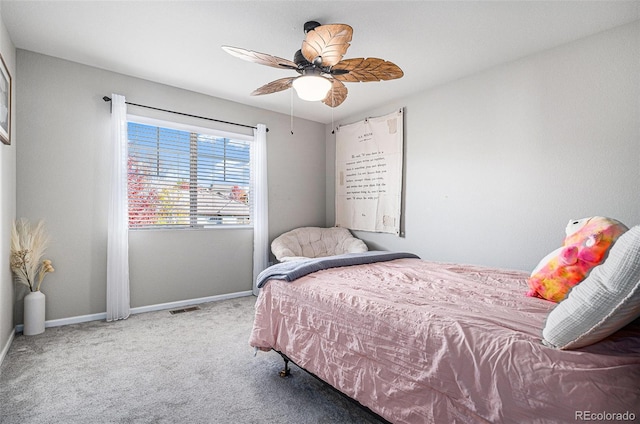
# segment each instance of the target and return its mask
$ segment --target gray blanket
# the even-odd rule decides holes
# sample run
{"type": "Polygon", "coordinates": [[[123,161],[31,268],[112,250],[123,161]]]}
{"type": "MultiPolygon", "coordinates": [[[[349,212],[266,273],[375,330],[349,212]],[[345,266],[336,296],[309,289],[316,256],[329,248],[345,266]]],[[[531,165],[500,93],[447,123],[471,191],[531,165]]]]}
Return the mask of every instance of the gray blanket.
{"type": "Polygon", "coordinates": [[[399,252],[371,251],[361,253],[353,253],[324,257],[299,260],[275,264],[261,272],[257,278],[257,287],[260,288],[270,279],[275,279],[284,280],[290,282],[308,274],[325,269],[354,265],[367,264],[405,258],[413,258],[420,259],[417,255],[411,253],[399,252]]]}

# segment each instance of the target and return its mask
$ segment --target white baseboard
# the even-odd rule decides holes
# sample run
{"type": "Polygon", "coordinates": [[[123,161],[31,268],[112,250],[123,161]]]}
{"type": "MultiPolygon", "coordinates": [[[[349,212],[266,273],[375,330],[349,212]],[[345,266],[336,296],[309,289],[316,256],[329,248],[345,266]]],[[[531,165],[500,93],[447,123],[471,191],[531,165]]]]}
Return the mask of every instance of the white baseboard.
{"type": "Polygon", "coordinates": [[[1,366],[7,353],[8,353],[10,347],[13,341],[15,334],[15,332],[11,332],[9,337],[5,345],[0,353],[0,366],[1,366]]]}
{"type": "MultiPolygon", "coordinates": [[[[179,308],[187,306],[210,302],[225,300],[253,295],[252,291],[242,291],[244,292],[239,292],[221,295],[212,296],[201,298],[166,303],[132,308],[130,313],[134,314],[168,309],[179,308]]],[[[106,312],[105,317],[106,319],[106,312]]]]}
{"type": "MultiPolygon", "coordinates": [[[[241,297],[249,296],[253,295],[252,291],[239,292],[186,300],[165,303],[132,308],[130,309],[131,314],[135,314],[162,310],[178,308],[204,303],[224,300],[241,297]]],[[[98,320],[106,320],[106,312],[102,313],[92,314],[52,320],[45,321],[45,327],[53,327],[73,324],[98,320]]],[[[15,329],[15,332],[19,333],[23,331],[23,324],[18,324],[15,329]]],[[[6,351],[11,343],[7,344],[6,351]]],[[[3,349],[3,355],[5,353],[3,349]]]]}

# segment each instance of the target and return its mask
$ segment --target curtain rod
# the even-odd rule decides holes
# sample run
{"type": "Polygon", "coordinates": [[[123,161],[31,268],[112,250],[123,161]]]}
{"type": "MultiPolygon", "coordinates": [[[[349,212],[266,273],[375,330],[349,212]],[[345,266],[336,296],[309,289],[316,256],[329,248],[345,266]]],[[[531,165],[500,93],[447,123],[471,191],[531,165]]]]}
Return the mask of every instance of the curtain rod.
{"type": "MultiPolygon", "coordinates": [[[[138,104],[126,101],[125,102],[127,105],[136,106],[155,110],[165,112],[176,114],[184,116],[202,119],[216,122],[238,126],[249,128],[257,129],[257,127],[243,124],[220,120],[212,118],[195,115],[174,111],[145,105],[138,104]]],[[[105,102],[109,102],[113,99],[107,96],[104,96],[103,99],[105,102]]],[[[270,131],[267,127],[266,132],[270,131]]]]}

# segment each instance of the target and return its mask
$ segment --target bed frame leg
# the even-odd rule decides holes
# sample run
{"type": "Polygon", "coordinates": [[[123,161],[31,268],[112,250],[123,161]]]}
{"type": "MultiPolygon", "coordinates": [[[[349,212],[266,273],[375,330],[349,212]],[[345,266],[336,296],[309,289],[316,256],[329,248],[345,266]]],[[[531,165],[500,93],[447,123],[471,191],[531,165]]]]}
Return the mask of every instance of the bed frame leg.
{"type": "Polygon", "coordinates": [[[290,371],[289,366],[290,359],[285,355],[280,352],[277,352],[280,354],[284,361],[284,369],[279,372],[280,377],[284,378],[290,375],[290,371]]]}

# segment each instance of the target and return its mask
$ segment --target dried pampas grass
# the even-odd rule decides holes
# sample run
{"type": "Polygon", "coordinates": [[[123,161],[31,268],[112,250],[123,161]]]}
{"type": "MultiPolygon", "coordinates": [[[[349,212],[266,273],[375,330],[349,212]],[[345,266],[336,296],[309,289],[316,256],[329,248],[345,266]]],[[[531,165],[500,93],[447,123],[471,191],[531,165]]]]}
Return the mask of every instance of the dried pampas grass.
{"type": "Polygon", "coordinates": [[[47,273],[55,271],[50,260],[41,260],[50,240],[45,229],[45,225],[43,221],[39,221],[35,227],[32,227],[28,220],[21,218],[13,223],[11,235],[11,260],[10,265],[12,270],[15,274],[18,282],[27,286],[32,291],[39,291],[42,281],[47,273]]]}

